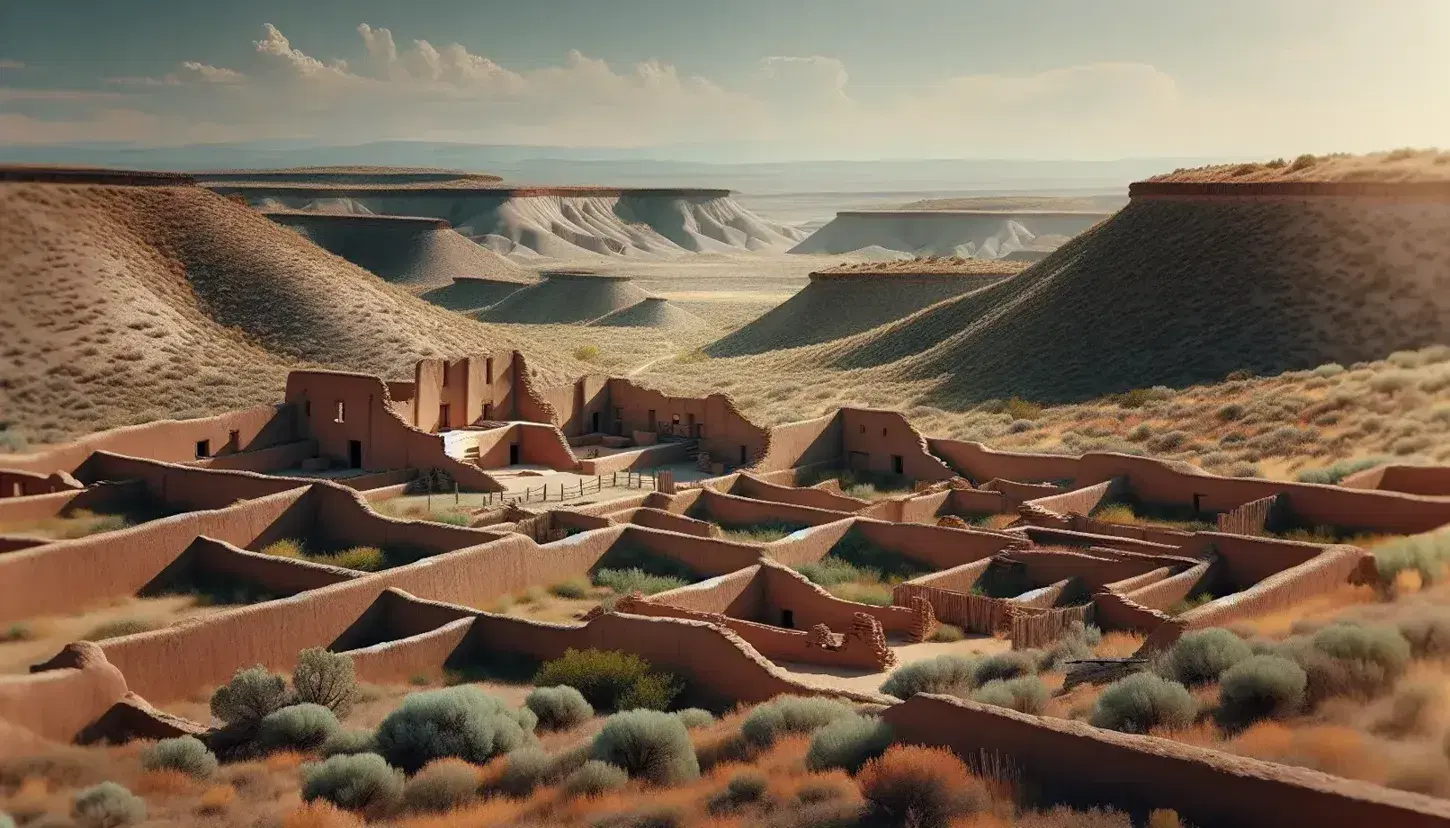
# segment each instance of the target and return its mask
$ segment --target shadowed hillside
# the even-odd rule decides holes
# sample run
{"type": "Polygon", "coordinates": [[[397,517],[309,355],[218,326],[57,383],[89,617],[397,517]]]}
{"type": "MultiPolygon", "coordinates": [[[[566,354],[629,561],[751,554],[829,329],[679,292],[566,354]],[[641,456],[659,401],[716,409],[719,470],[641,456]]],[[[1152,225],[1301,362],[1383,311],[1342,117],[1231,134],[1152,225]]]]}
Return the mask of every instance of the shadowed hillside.
{"type": "Polygon", "coordinates": [[[1121,212],[1017,276],[853,338],[821,347],[820,358],[837,369],[884,366],[903,379],[940,378],[939,398],[953,403],[1017,395],[1045,402],[1059,402],[1152,385],[1182,386],[1243,370],[1264,373],[1381,358],[1394,351],[1450,341],[1450,241],[1441,230],[1450,219],[1450,202],[1317,197],[1294,200],[1236,198],[1136,200],[1121,212]]]}
{"type": "MultiPolygon", "coordinates": [[[[188,417],[280,399],[288,369],[303,363],[400,377],[420,357],[511,348],[518,343],[483,325],[427,303],[316,246],[246,207],[197,187],[124,187],[0,183],[0,249],[4,249],[0,329],[8,331],[0,364],[0,409],[8,427],[34,442],[55,441],[96,430],[167,417],[188,417]]],[[[563,377],[546,360],[536,358],[532,364],[551,378],[563,377]]]]}

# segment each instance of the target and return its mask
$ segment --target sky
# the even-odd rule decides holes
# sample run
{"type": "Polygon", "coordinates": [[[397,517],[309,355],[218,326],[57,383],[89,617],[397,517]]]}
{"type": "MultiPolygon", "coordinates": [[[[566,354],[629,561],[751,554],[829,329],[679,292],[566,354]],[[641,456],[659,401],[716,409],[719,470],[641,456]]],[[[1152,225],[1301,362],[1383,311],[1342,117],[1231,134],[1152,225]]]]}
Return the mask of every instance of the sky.
{"type": "Polygon", "coordinates": [[[0,146],[114,142],[150,147],[219,142],[300,141],[339,144],[408,140],[556,147],[656,148],[664,160],[684,147],[709,147],[720,161],[947,158],[1037,158],[1091,160],[1152,157],[1268,157],[1337,151],[1362,152],[1406,146],[1450,146],[1450,0],[607,0],[306,0],[130,0],[0,0],[0,146]]]}

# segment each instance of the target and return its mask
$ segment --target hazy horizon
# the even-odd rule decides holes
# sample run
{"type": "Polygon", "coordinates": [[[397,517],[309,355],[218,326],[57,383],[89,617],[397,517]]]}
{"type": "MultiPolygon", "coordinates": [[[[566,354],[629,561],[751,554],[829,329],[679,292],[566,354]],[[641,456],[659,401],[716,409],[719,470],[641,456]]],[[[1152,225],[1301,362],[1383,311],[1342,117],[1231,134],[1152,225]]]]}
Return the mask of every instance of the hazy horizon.
{"type": "Polygon", "coordinates": [[[216,6],[164,0],[120,5],[61,1],[0,8],[0,147],[40,149],[102,142],[132,148],[268,142],[349,145],[401,141],[644,152],[657,162],[742,163],[893,159],[1113,160],[1155,158],[1254,158],[1442,144],[1450,129],[1450,113],[1429,104],[1450,92],[1450,3],[1404,0],[1389,11],[1358,0],[1227,0],[1165,4],[1145,0],[984,2],[835,0],[686,4],[639,0],[610,3],[324,0],[302,4],[273,0],[216,6]]]}

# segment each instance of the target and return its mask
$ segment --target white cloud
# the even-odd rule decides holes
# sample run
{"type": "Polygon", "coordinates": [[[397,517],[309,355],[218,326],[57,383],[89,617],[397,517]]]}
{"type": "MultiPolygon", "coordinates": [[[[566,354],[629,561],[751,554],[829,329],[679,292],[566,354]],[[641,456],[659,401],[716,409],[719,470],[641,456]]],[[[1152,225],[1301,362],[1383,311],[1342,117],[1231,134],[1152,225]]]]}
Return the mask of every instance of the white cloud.
{"type": "Polygon", "coordinates": [[[339,60],[326,64],[293,47],[288,39],[272,23],[265,23],[264,28],[264,39],[254,42],[256,53],[264,58],[264,65],[279,68],[303,78],[317,78],[348,75],[346,61],[339,60]]]}

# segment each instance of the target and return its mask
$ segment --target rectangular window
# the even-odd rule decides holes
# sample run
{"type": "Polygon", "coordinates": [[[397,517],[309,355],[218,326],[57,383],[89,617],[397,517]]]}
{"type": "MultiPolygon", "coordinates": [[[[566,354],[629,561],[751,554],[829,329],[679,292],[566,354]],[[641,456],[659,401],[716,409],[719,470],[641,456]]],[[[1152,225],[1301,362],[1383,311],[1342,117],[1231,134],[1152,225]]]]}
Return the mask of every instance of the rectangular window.
{"type": "Polygon", "coordinates": [[[485,383],[491,385],[493,381],[493,360],[491,357],[486,359],[485,364],[485,383]]]}
{"type": "Polygon", "coordinates": [[[304,400],[304,416],[310,418],[311,411],[311,407],[310,400],[304,400]]]}
{"type": "Polygon", "coordinates": [[[648,412],[648,420],[646,426],[647,430],[654,430],[657,428],[656,415],[656,410],[650,409],[648,412]]]}
{"type": "Polygon", "coordinates": [[[334,423],[345,423],[345,402],[340,400],[336,402],[334,423]]]}
{"type": "Polygon", "coordinates": [[[240,434],[238,430],[230,430],[228,436],[228,444],[235,450],[240,448],[240,434]]]}
{"type": "Polygon", "coordinates": [[[892,455],[892,469],[894,474],[900,475],[904,473],[904,461],[902,456],[898,455],[892,455]]]}
{"type": "Polygon", "coordinates": [[[195,447],[195,457],[198,459],[210,457],[209,440],[201,440],[196,442],[195,447]]]}
{"type": "Polygon", "coordinates": [[[448,386],[449,373],[448,366],[445,362],[444,367],[442,374],[441,386],[445,388],[449,387],[448,386]]]}

